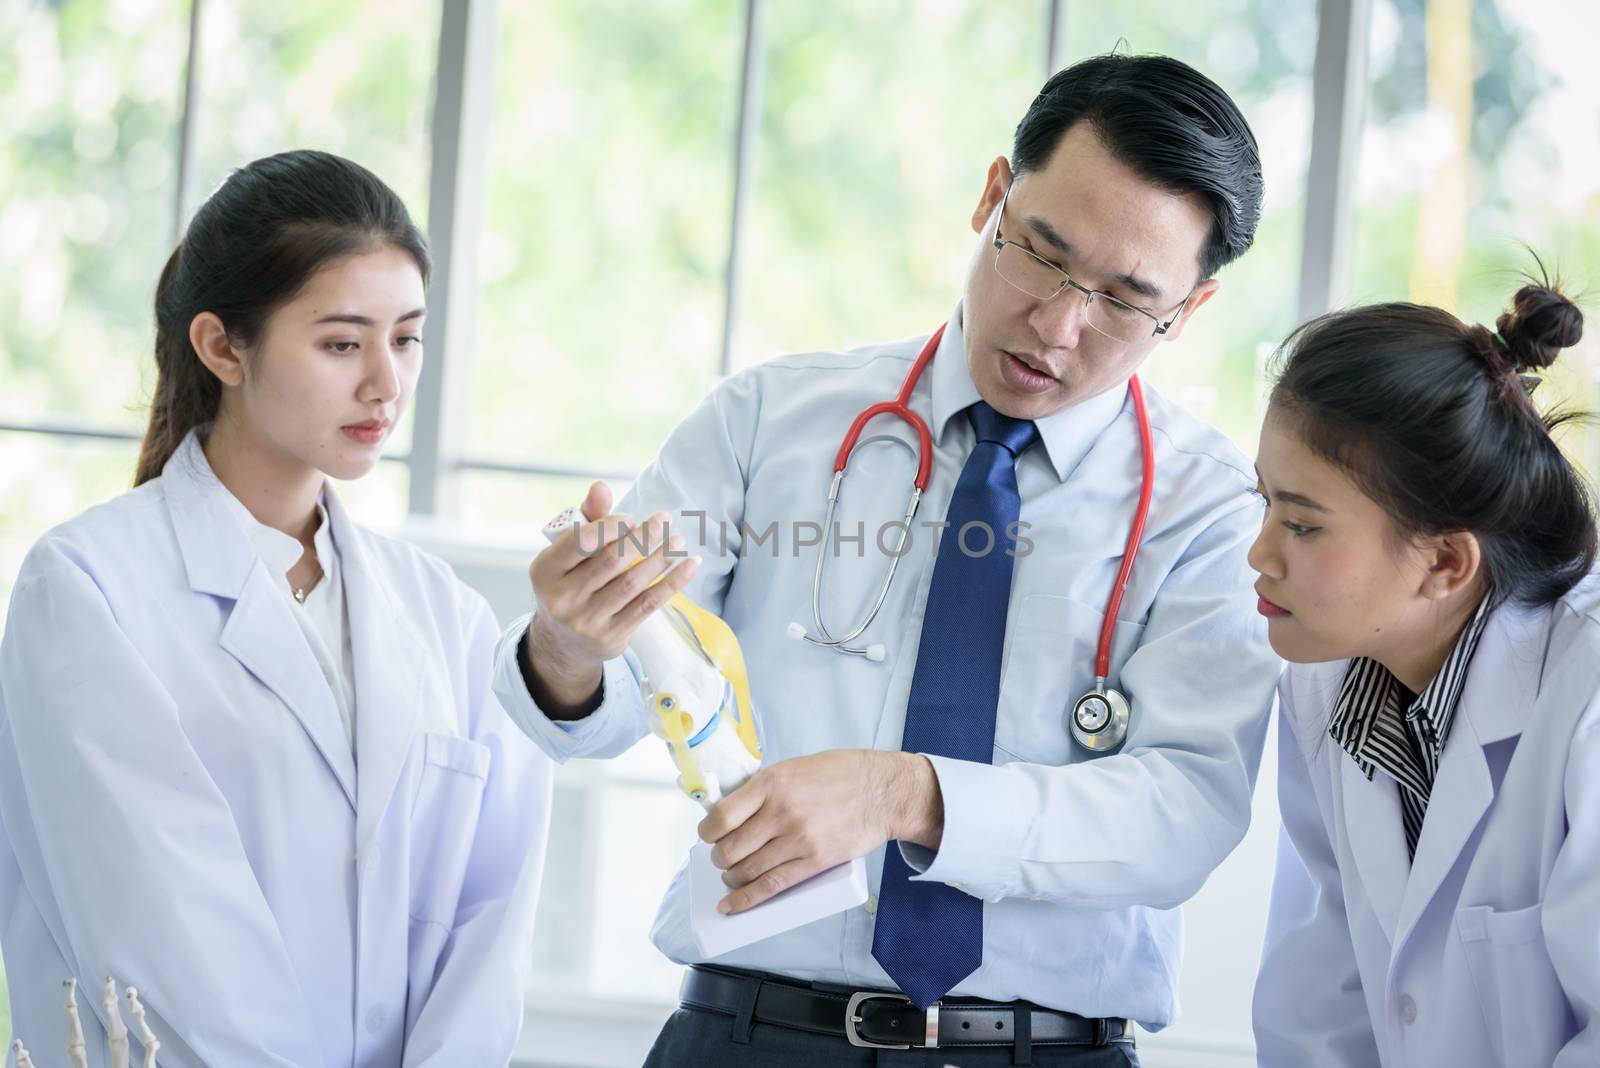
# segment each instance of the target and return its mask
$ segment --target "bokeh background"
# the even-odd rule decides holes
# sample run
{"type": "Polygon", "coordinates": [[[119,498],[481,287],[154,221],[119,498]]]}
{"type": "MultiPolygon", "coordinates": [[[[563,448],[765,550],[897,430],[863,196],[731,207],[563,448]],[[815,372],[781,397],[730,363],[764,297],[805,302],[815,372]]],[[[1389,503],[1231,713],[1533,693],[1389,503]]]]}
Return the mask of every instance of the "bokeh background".
{"type": "MultiPolygon", "coordinates": [[[[1409,297],[1492,323],[1536,252],[1578,291],[1600,279],[1600,5],[1549,0],[1120,0],[540,0],[0,0],[0,612],[24,552],[51,525],[128,487],[153,379],[151,298],[157,274],[194,206],[238,164],[285,148],[318,147],[356,158],[392,183],[433,237],[452,281],[432,291],[426,389],[373,476],[339,489],[361,517],[443,551],[509,615],[527,600],[524,570],[540,525],[599,476],[621,491],[677,421],[723,375],[789,350],[838,347],[929,331],[952,310],[975,239],[967,223],[986,172],[1049,70],[1106,50],[1170,53],[1203,69],[1236,97],[1262,143],[1267,206],[1254,250],[1222,274],[1223,289],[1176,346],[1159,348],[1145,376],[1253,452],[1266,360],[1301,317],[1344,303],[1409,297]]],[[[562,769],[530,998],[529,1064],[627,1064],[670,1006],[679,974],[646,941],[653,907],[692,835],[694,810],[671,791],[664,762],[647,746],[615,762],[562,769]],[[602,1037],[562,1045],[562,1024],[597,1020],[602,1037]]],[[[1248,982],[1256,957],[1274,827],[1268,766],[1252,837],[1192,908],[1185,1020],[1146,1044],[1147,1065],[1249,1064],[1248,982]]],[[[1594,407],[1600,364],[1600,328],[1557,366],[1539,401],[1594,407]]],[[[1562,441],[1581,466],[1596,468],[1600,435],[1577,424],[1562,441]]]]}

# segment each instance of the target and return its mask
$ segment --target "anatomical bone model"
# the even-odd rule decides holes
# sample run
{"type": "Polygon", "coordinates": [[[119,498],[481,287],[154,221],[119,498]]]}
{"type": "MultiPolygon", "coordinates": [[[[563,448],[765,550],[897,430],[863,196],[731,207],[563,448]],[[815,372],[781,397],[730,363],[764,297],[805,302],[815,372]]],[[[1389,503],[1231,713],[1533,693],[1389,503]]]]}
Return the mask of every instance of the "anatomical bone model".
{"type": "MultiPolygon", "coordinates": [[[[107,977],[102,1007],[107,1023],[107,1043],[110,1068],[129,1068],[129,1031],[121,1014],[115,980],[107,977]]],[[[67,1061],[70,1068],[87,1068],[87,1048],[77,1001],[77,979],[66,980],[67,999],[64,1006],[68,1021],[67,1061]]],[[[130,987],[125,992],[129,1012],[144,1050],[142,1068],[156,1068],[155,1056],[161,1044],[146,1022],[145,1011],[136,990],[130,987]]],[[[21,1040],[13,1040],[12,1047],[16,1068],[35,1068],[34,1062],[21,1040]]]]}
{"type": "MultiPolygon", "coordinates": [[[[637,628],[629,646],[642,667],[641,689],[653,733],[665,741],[679,770],[679,788],[706,808],[745,782],[759,768],[762,758],[744,661],[736,636],[724,621],[680,592],[637,628]]],[[[551,541],[582,521],[581,513],[569,507],[543,530],[551,541]]]]}

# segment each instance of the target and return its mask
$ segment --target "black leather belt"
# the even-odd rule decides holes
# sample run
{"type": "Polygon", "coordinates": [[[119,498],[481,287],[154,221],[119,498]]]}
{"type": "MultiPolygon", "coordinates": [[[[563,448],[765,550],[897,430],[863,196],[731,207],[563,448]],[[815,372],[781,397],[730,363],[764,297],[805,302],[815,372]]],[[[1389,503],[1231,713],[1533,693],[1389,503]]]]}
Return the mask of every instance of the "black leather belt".
{"type": "Polygon", "coordinates": [[[937,1002],[924,1013],[899,992],[827,990],[765,974],[705,966],[692,966],[683,980],[680,997],[684,1007],[710,1011],[793,1029],[844,1038],[856,1046],[883,1048],[933,1048],[951,1046],[1105,1045],[1112,1042],[1133,1043],[1130,1023],[1122,1018],[1093,1019],[1066,1012],[1035,1007],[1025,1002],[1005,1003],[957,997],[937,1002]]]}

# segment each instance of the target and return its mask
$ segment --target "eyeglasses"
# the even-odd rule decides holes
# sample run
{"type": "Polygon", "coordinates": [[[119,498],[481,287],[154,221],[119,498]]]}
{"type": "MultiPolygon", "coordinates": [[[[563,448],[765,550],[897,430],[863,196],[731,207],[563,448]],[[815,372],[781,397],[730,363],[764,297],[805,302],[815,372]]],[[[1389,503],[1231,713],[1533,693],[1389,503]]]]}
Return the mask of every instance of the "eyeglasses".
{"type": "Polygon", "coordinates": [[[1120,343],[1131,343],[1167,333],[1189,300],[1187,295],[1165,323],[1151,313],[1127,303],[1107,293],[1089,289],[1072,279],[1067,273],[1016,242],[1002,237],[1000,223],[1003,219],[1010,192],[1009,186],[1003,198],[994,238],[995,268],[1001,278],[1020,291],[1041,302],[1049,301],[1065,290],[1072,289],[1083,295],[1085,302],[1085,322],[1098,333],[1120,343]]]}

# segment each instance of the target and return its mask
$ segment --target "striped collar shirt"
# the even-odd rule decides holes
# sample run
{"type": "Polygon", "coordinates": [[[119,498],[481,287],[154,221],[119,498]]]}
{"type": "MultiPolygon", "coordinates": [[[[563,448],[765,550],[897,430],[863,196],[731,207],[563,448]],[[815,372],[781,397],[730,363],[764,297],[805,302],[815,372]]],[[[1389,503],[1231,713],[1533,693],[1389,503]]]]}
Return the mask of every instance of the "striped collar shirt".
{"type": "Polygon", "coordinates": [[[1414,696],[1385,666],[1370,658],[1355,658],[1346,673],[1329,729],[1330,736],[1352,757],[1369,780],[1380,767],[1398,783],[1408,852],[1414,857],[1431,790],[1471,660],[1488,617],[1490,598],[1485,597],[1436,675],[1421,693],[1414,696]]]}

